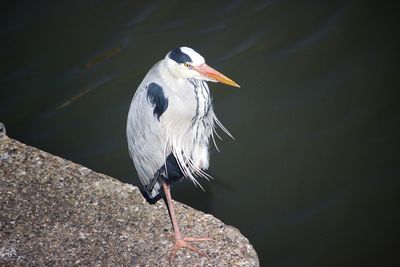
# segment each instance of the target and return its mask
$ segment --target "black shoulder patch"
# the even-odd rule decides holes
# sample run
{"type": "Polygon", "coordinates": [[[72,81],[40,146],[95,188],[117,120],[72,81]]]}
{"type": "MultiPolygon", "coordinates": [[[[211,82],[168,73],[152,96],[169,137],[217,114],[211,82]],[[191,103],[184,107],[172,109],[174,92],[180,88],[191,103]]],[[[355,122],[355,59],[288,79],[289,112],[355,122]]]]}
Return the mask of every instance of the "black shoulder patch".
{"type": "Polygon", "coordinates": [[[172,50],[169,55],[170,58],[178,63],[192,62],[192,60],[189,55],[186,54],[182,52],[180,48],[179,47],[172,50]]]}
{"type": "Polygon", "coordinates": [[[154,82],[153,82],[148,85],[147,90],[147,97],[149,101],[154,107],[153,113],[159,119],[162,114],[164,113],[168,106],[168,100],[169,99],[164,96],[164,92],[161,86],[154,82]]]}

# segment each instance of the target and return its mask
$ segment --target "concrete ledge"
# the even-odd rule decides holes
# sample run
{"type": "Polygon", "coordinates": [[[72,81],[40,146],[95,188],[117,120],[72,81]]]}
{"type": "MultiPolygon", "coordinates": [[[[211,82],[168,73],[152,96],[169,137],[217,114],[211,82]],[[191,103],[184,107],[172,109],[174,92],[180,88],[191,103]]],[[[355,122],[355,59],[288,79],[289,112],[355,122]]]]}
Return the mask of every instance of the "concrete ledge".
{"type": "Polygon", "coordinates": [[[93,171],[80,165],[18,142],[0,132],[0,266],[44,266],[70,266],[74,265],[109,266],[259,266],[257,255],[249,241],[235,228],[224,224],[213,216],[195,210],[183,204],[176,202],[177,217],[183,233],[195,236],[209,235],[214,241],[197,243],[198,247],[207,253],[212,259],[201,257],[186,250],[179,251],[175,260],[170,264],[167,259],[174,240],[170,235],[172,228],[165,203],[161,200],[153,205],[147,203],[137,188],[128,184],[124,184],[113,178],[93,171]]]}

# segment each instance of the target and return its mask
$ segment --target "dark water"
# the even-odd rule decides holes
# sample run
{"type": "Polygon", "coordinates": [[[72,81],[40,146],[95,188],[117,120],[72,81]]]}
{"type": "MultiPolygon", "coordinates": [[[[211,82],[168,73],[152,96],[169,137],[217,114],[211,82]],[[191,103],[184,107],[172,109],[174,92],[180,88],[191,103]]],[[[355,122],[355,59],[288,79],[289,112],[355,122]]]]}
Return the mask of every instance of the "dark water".
{"type": "Polygon", "coordinates": [[[169,1],[82,1],[12,2],[2,4],[0,20],[0,120],[6,124],[10,136],[138,186],[136,174],[128,155],[125,137],[125,124],[130,101],[138,85],[148,69],[172,48],[182,45],[191,46],[206,57],[208,64],[222,71],[239,83],[243,88],[235,89],[216,84],[211,85],[217,114],[236,139],[219,141],[220,153],[213,151],[210,172],[216,179],[211,183],[203,181],[206,193],[185,181],[174,187],[173,196],[178,200],[209,213],[239,228],[254,244],[263,266],[391,266],[398,262],[400,169],[399,154],[399,50],[397,12],[394,6],[365,1],[294,1],[169,1]]]}

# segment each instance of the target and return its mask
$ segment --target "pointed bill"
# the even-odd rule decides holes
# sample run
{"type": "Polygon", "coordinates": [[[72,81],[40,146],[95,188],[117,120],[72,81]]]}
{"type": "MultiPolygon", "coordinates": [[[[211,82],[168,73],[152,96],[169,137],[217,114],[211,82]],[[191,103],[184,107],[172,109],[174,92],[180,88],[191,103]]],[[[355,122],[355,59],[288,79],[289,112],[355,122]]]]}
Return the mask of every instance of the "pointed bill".
{"type": "Polygon", "coordinates": [[[207,77],[213,80],[229,85],[235,87],[240,87],[240,85],[239,85],[231,79],[204,63],[198,66],[193,66],[194,69],[206,77],[207,77]]]}

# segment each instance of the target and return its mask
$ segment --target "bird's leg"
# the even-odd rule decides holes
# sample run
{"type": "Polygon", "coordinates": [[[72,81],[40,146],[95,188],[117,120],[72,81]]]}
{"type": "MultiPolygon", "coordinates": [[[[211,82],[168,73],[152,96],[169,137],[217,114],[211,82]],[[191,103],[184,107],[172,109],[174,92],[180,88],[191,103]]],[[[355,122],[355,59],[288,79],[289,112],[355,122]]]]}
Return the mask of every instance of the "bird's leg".
{"type": "Polygon", "coordinates": [[[174,230],[175,243],[174,247],[171,252],[170,259],[173,259],[175,256],[177,251],[181,248],[186,248],[203,256],[208,257],[209,257],[207,254],[191,245],[187,242],[201,241],[205,241],[212,240],[211,238],[205,237],[182,237],[178,227],[178,225],[175,214],[174,208],[170,191],[170,186],[164,181],[162,181],[163,190],[164,190],[167,201],[168,206],[170,215],[174,230]]]}

